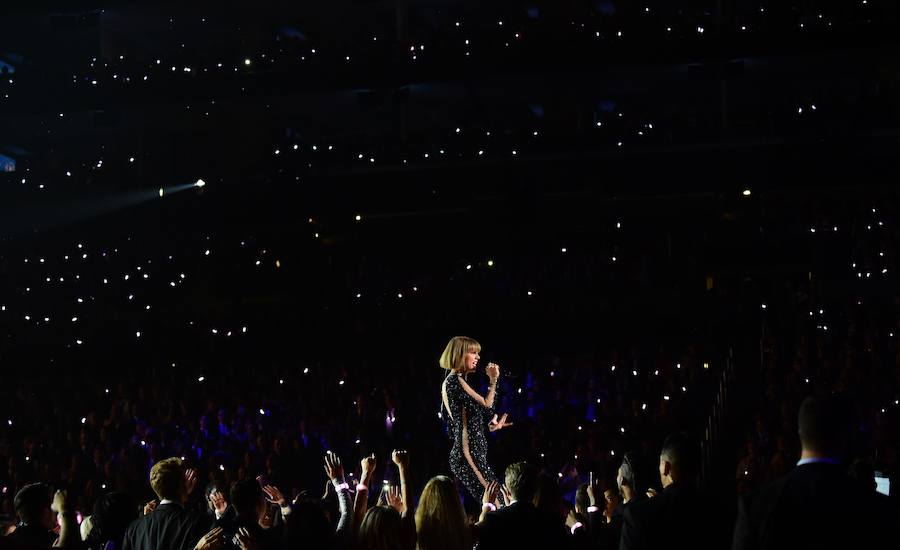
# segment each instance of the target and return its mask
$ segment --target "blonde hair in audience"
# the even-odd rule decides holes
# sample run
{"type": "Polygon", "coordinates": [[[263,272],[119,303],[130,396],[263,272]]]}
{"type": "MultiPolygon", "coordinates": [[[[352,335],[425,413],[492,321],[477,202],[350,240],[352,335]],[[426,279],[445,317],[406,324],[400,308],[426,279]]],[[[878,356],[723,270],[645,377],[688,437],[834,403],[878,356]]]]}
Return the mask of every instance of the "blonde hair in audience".
{"type": "Polygon", "coordinates": [[[431,479],[426,485],[421,495],[415,517],[417,537],[417,550],[468,550],[471,546],[470,530],[457,488],[453,481],[447,476],[440,475],[431,479]]]}

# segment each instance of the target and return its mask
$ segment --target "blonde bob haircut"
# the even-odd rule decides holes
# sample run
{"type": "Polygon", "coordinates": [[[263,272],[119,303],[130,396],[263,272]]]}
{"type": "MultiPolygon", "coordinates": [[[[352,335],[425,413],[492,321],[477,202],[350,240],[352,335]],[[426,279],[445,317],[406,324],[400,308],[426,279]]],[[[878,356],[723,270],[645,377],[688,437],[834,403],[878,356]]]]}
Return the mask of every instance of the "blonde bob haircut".
{"type": "Polygon", "coordinates": [[[480,352],[481,346],[477,341],[471,338],[463,336],[456,336],[451,339],[447,345],[439,360],[440,367],[446,370],[458,373],[464,371],[464,366],[465,354],[470,351],[480,352]]]}

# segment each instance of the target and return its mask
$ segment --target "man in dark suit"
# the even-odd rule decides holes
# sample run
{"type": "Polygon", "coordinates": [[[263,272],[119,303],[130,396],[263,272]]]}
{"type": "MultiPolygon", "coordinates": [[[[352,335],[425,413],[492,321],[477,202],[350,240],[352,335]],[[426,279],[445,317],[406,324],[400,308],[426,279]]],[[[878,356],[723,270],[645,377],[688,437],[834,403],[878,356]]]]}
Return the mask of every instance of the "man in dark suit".
{"type": "Polygon", "coordinates": [[[523,461],[509,466],[505,473],[505,486],[501,488],[507,505],[499,510],[492,510],[493,506],[490,501],[498,488],[497,482],[492,483],[485,492],[485,508],[476,527],[480,550],[486,550],[516,548],[540,548],[559,549],[567,544],[565,526],[560,518],[553,518],[544,516],[535,508],[533,501],[537,488],[537,469],[523,461]]]}
{"type": "Polygon", "coordinates": [[[854,425],[849,407],[841,396],[830,395],[822,397],[808,397],[801,405],[798,417],[798,429],[802,449],[800,461],[791,473],[739,501],[738,516],[733,537],[732,550],[764,550],[814,548],[818,550],[858,548],[899,548],[898,515],[876,498],[874,491],[867,490],[847,475],[842,463],[846,457],[854,425]]]}
{"type": "Polygon", "coordinates": [[[711,497],[702,493],[697,487],[697,475],[700,463],[700,445],[686,433],[674,433],[665,440],[659,459],[659,472],[663,490],[659,495],[626,507],[623,516],[621,537],[619,543],[620,550],[642,550],[668,547],[672,548],[715,549],[727,547],[730,528],[722,528],[722,524],[730,526],[730,522],[723,519],[723,508],[711,497]]]}
{"type": "Polygon", "coordinates": [[[158,461],[152,468],[150,474],[150,485],[161,501],[155,510],[132,523],[126,531],[122,550],[214,550],[221,547],[224,542],[223,530],[218,527],[210,530],[211,522],[207,516],[196,511],[189,511],[182,507],[197,484],[196,474],[191,470],[184,471],[180,459],[174,457],[158,461]]]}

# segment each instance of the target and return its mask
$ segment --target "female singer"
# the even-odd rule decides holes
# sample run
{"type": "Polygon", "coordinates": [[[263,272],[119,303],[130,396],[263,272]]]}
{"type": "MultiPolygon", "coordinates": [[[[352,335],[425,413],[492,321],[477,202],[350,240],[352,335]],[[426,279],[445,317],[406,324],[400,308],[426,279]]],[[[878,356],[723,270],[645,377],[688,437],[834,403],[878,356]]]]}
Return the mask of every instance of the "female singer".
{"type": "Polygon", "coordinates": [[[492,432],[513,424],[507,422],[507,413],[498,420],[494,410],[498,378],[500,374],[499,366],[490,362],[486,368],[489,384],[487,395],[483,398],[466,382],[466,376],[474,371],[480,358],[481,345],[471,338],[459,336],[451,339],[440,358],[439,363],[442,368],[449,371],[441,387],[442,400],[453,441],[449,459],[451,471],[458,480],[462,482],[472,497],[480,503],[486,486],[497,479],[487,462],[487,444],[485,426],[492,432]]]}

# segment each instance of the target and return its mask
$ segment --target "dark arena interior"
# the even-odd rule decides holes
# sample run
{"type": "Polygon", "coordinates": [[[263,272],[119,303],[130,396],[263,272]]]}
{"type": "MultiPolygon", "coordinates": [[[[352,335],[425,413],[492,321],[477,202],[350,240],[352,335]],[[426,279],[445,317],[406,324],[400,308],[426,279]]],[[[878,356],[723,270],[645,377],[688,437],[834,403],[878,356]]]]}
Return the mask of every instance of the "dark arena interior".
{"type": "Polygon", "coordinates": [[[472,549],[521,548],[631,550],[655,548],[770,549],[898,547],[900,450],[900,218],[900,5],[887,0],[592,0],[385,0],[170,2],[135,0],[7,0],[0,10],[0,549],[67,547],[88,550],[472,549]]]}

